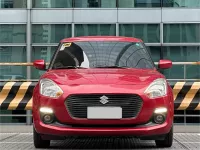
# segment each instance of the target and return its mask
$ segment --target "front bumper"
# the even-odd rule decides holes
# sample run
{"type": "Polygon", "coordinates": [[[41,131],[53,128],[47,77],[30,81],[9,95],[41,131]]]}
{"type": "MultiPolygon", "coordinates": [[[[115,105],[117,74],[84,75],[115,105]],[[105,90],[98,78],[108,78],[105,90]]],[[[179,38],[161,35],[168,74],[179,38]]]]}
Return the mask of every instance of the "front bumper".
{"type": "Polygon", "coordinates": [[[168,119],[162,124],[158,125],[149,123],[149,124],[142,125],[134,127],[103,127],[74,127],[66,126],[52,125],[44,124],[44,123],[40,121],[38,122],[34,122],[34,126],[37,132],[42,134],[45,135],[64,136],[110,136],[127,136],[144,137],[149,136],[162,135],[167,134],[170,130],[172,126],[172,122],[168,119]]]}

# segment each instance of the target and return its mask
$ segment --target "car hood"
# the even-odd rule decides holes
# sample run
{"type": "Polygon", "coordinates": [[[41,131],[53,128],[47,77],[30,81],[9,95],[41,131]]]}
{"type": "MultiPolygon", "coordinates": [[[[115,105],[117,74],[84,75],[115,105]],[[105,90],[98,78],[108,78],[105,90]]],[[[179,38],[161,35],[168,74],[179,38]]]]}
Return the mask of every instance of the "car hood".
{"type": "Polygon", "coordinates": [[[145,69],[62,69],[58,70],[50,70],[45,73],[42,77],[43,78],[47,78],[52,80],[58,84],[65,85],[82,85],[89,84],[93,85],[96,84],[118,84],[125,85],[130,84],[128,85],[139,84],[147,84],[158,78],[163,78],[165,77],[155,70],[145,69]]]}

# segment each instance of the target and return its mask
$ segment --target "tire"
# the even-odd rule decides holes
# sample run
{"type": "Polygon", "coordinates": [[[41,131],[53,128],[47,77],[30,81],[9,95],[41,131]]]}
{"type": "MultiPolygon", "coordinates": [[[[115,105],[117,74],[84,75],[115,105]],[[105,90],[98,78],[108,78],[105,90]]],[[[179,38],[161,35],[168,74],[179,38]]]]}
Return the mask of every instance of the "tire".
{"type": "Polygon", "coordinates": [[[35,148],[48,148],[50,145],[50,140],[44,140],[40,137],[42,136],[36,132],[35,128],[33,128],[33,136],[34,144],[35,148]]]}
{"type": "Polygon", "coordinates": [[[173,126],[168,134],[167,133],[164,140],[155,140],[156,146],[159,147],[164,147],[162,148],[167,147],[171,147],[173,143],[173,126]]]}

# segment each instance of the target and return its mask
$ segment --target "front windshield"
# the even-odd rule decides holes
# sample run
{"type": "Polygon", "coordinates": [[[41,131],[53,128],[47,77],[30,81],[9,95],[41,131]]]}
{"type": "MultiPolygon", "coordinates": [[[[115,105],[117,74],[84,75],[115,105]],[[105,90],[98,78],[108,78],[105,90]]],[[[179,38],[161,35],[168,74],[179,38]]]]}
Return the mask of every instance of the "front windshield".
{"type": "Polygon", "coordinates": [[[53,59],[53,61],[51,65],[52,69],[65,68],[74,68],[109,68],[115,68],[119,67],[128,68],[137,68],[150,69],[154,68],[154,65],[143,43],[123,42],[115,41],[111,42],[103,41],[85,41],[87,42],[82,42],[64,43],[61,45],[58,51],[55,55],[53,59]]]}

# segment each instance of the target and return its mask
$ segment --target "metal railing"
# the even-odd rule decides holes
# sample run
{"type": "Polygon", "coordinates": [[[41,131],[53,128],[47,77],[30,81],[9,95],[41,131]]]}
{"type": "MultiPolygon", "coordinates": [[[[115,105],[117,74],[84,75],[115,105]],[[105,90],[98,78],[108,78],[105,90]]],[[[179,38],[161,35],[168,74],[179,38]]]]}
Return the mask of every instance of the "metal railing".
{"type": "MultiPolygon", "coordinates": [[[[190,80],[195,81],[200,81],[200,78],[196,79],[186,79],[187,67],[185,66],[190,65],[200,65],[200,61],[196,62],[174,62],[171,64],[176,65],[183,65],[184,67],[183,66],[184,72],[184,79],[168,79],[168,81],[192,81],[190,80]]],[[[23,124],[31,125],[32,123],[32,113],[29,109],[28,111],[27,109],[26,114],[15,115],[11,114],[0,114],[0,118],[3,117],[26,117],[26,123],[23,124]]],[[[184,125],[188,124],[186,122],[187,117],[199,117],[200,119],[200,114],[196,115],[190,115],[186,114],[186,112],[184,109],[184,114],[176,114],[174,115],[175,119],[177,117],[184,117],[184,121],[183,123],[184,125]]],[[[33,66],[33,63],[0,63],[0,66],[33,66]]],[[[158,65],[158,62],[155,62],[156,65],[158,65]]],[[[46,63],[47,66],[50,63],[46,63]]],[[[9,123],[4,123],[7,124],[9,123]]],[[[0,124],[2,124],[1,122],[0,124]]],[[[14,122],[13,124],[15,124],[14,122]]]]}
{"type": "MultiPolygon", "coordinates": [[[[172,64],[176,66],[179,65],[183,65],[183,69],[184,75],[183,79],[167,79],[173,81],[173,80],[177,81],[175,80],[183,81],[181,80],[188,81],[193,80],[191,81],[197,80],[197,81],[199,80],[200,82],[200,76],[199,74],[199,78],[195,79],[187,79],[186,76],[187,70],[186,66],[189,65],[200,65],[200,61],[196,61],[198,62],[172,62],[172,64]]],[[[20,63],[14,62],[16,63],[12,63],[2,62],[4,63],[0,63],[0,66],[33,66],[33,63],[32,62],[28,63],[24,63],[18,62],[20,63]]],[[[158,62],[153,62],[157,65],[158,65],[158,62]]],[[[51,64],[49,63],[49,62],[45,64],[47,65],[51,64]]],[[[35,81],[37,79],[31,79],[35,81]]]]}
{"type": "MultiPolygon", "coordinates": [[[[33,66],[33,63],[29,62],[31,63],[22,63],[18,62],[20,63],[14,62],[16,63],[11,63],[3,62],[5,63],[0,63],[0,66],[33,66]]],[[[49,63],[46,63],[46,65],[49,65],[49,63]]]]}
{"type": "MultiPolygon", "coordinates": [[[[183,69],[184,75],[183,79],[169,79],[167,80],[171,81],[169,80],[174,81],[172,80],[177,81],[177,80],[180,81],[184,81],[182,80],[187,81],[200,81],[200,75],[199,73],[199,78],[195,79],[188,79],[186,78],[187,70],[186,66],[189,65],[200,65],[200,61],[196,61],[198,62],[172,62],[173,65],[178,66],[179,65],[183,65],[183,69]]],[[[158,65],[158,62],[155,62],[156,65],[158,65]]]]}
{"type": "MultiPolygon", "coordinates": [[[[33,63],[32,62],[28,63],[14,62],[15,63],[8,62],[10,63],[6,62],[2,62],[4,63],[0,63],[0,66],[33,66],[33,63]]],[[[196,61],[198,62],[172,62],[173,65],[200,65],[200,61],[196,61]]],[[[158,65],[158,62],[154,62],[154,63],[158,65]]],[[[50,64],[48,63],[50,62],[46,63],[46,64],[50,64]]]]}

